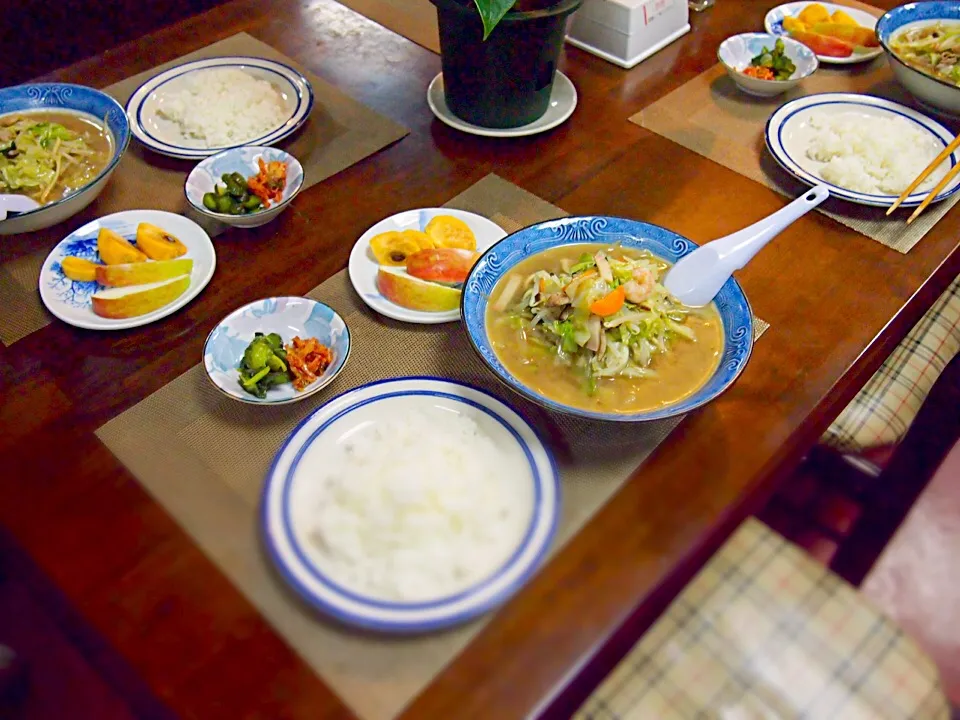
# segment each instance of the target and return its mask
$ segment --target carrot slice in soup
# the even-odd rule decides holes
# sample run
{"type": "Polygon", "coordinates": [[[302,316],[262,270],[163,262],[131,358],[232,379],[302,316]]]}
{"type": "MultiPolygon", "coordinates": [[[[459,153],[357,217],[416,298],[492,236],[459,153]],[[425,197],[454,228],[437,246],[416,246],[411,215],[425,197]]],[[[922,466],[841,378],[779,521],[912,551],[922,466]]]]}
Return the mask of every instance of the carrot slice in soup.
{"type": "Polygon", "coordinates": [[[625,291],[622,285],[620,286],[599,300],[596,301],[590,305],[590,311],[598,316],[605,317],[614,314],[621,309],[625,300],[625,291]]]}

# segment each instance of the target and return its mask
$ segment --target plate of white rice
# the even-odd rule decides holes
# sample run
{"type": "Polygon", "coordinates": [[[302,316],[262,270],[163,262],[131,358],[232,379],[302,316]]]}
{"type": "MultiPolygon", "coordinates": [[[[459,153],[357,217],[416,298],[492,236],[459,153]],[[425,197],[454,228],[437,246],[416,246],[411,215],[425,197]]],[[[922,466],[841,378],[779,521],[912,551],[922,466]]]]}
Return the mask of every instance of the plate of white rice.
{"type": "Polygon", "coordinates": [[[308,119],[314,100],[312,87],[304,76],[289,66],[261,58],[231,56],[204,59],[177,66],[155,76],[139,87],[129,99],[126,108],[134,135],[148,148],[164,155],[187,159],[203,158],[233,147],[248,145],[272,145],[293,133],[308,119]]]}
{"type": "Polygon", "coordinates": [[[435,378],[402,378],[368,384],[344,393],[308,416],[291,434],[276,454],[264,487],[261,508],[266,547],[281,576],[313,607],[341,622],[371,630],[402,633],[426,632],[465,622],[501,604],[527,582],[549,552],[560,511],[559,477],[552,457],[528,422],[498,398],[471,386],[435,378]]]}
{"type": "MultiPolygon", "coordinates": [[[[941,124],[908,107],[874,96],[846,93],[824,93],[799,98],[784,104],[769,119],[766,129],[766,144],[772,155],[783,168],[803,182],[812,185],[827,183],[832,195],[858,204],[889,207],[920,173],[940,154],[953,138],[953,134],[941,124]]],[[[954,152],[903,203],[904,208],[919,205],[949,169],[960,160],[960,152],[954,152]]],[[[948,198],[960,188],[960,177],[956,177],[937,195],[936,202],[948,198]]]]}

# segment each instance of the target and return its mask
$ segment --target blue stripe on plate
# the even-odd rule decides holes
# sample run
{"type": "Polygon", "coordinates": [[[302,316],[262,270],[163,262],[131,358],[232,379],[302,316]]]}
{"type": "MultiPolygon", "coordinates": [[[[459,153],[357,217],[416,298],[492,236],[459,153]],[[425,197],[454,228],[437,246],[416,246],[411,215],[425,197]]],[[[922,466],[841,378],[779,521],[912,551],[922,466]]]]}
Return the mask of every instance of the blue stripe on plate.
{"type": "MultiPolygon", "coordinates": [[[[890,101],[892,106],[880,104],[859,102],[848,100],[836,100],[802,105],[780,120],[776,135],[776,148],[770,148],[775,157],[779,154],[788,162],[793,164],[796,168],[789,168],[789,172],[805,182],[821,183],[829,187],[834,195],[849,199],[861,199],[891,203],[896,200],[897,195],[879,195],[860,192],[829,183],[803,167],[788,151],[783,141],[783,132],[790,119],[799,113],[815,108],[830,105],[858,106],[895,114],[913,123],[933,136],[944,148],[948,145],[947,141],[934,129],[905,113],[890,101]],[[800,171],[806,175],[801,176],[800,171]]],[[[960,182],[953,187],[946,189],[935,199],[939,201],[948,198],[960,189],[960,182]]],[[[929,192],[921,192],[912,193],[905,202],[921,202],[929,192]]],[[[956,152],[949,157],[952,168],[957,163],[956,152]]],[[[765,135],[770,138],[770,117],[765,135]]]]}
{"type": "MultiPolygon", "coordinates": [[[[529,548],[534,533],[543,520],[543,486],[546,480],[542,478],[530,449],[513,426],[493,410],[467,398],[435,390],[410,390],[383,394],[351,405],[330,418],[307,439],[299,450],[286,476],[281,480],[283,484],[281,506],[283,525],[281,529],[299,561],[311,576],[331,592],[372,609],[418,612],[429,610],[442,611],[447,607],[479,593],[497,581],[515,566],[518,558],[529,548]],[[317,570],[307,559],[300,545],[292,534],[289,495],[293,477],[301,457],[316,438],[335,421],[366,405],[386,399],[400,396],[428,396],[439,397],[472,406],[493,418],[508,430],[522,448],[533,473],[534,489],[533,513],[524,537],[516,550],[497,572],[470,588],[458,594],[427,603],[390,603],[360,596],[339,586],[317,570]]],[[[278,451],[268,472],[268,480],[264,486],[261,508],[267,548],[279,572],[307,601],[340,621],[374,630],[412,632],[421,632],[455,625],[481,614],[501,603],[527,582],[540,566],[555,534],[559,515],[559,476],[555,461],[532,426],[528,427],[540,443],[551,465],[556,505],[542,548],[517,580],[480,604],[468,607],[455,615],[445,615],[439,612],[435,618],[418,622],[377,620],[350,612],[317,597],[297,579],[277,550],[270,532],[267,495],[273,482],[276,465],[288,446],[316,411],[299,423],[278,451]]],[[[353,389],[350,393],[383,384],[421,380],[465,387],[480,393],[498,403],[503,402],[478,387],[432,376],[396,378],[372,382],[353,389]]]]}
{"type": "Polygon", "coordinates": [[[247,145],[273,144],[291,135],[309,119],[315,99],[312,85],[302,74],[292,67],[283,63],[255,56],[229,56],[221,58],[208,58],[191,62],[165,72],[178,69],[183,71],[161,81],[139,100],[135,108],[130,106],[141,91],[166,73],[160,73],[142,83],[132,95],[126,109],[126,115],[135,114],[135,126],[149,141],[139,138],[145,145],[159,152],[187,158],[204,157],[226,150],[247,145]],[[262,137],[234,145],[214,148],[196,148],[167,143],[150,134],[142,119],[143,106],[148,96],[167,83],[186,74],[211,69],[244,66],[275,73],[292,87],[297,96],[297,105],[284,124],[262,137]],[[303,84],[305,92],[287,75],[277,68],[284,70],[303,84]],[[291,120],[297,117],[304,105],[304,95],[306,95],[306,108],[297,121],[291,124],[291,120]],[[208,63],[214,60],[230,61],[195,67],[202,63],[208,63]]]}

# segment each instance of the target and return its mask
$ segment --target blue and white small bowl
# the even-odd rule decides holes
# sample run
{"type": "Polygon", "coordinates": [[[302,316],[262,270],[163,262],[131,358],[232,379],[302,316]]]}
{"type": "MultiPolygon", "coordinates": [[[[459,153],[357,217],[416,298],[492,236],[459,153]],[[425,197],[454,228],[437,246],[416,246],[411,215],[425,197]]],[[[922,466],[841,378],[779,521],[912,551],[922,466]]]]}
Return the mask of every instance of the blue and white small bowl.
{"type": "Polygon", "coordinates": [[[887,56],[891,68],[898,82],[925,107],[955,117],[960,117],[960,87],[922,72],[907,64],[892,51],[890,43],[900,34],[910,29],[943,23],[960,24],[960,2],[928,0],[924,2],[913,2],[894,8],[882,16],[877,25],[878,39],[887,56]]]}
{"type": "Polygon", "coordinates": [[[293,156],[277,148],[258,146],[244,146],[230,149],[209,157],[197,164],[187,177],[184,190],[187,199],[191,206],[203,215],[228,225],[241,228],[259,227],[271,221],[286,209],[302,188],[304,176],[302,165],[293,156]],[[271,204],[270,208],[245,215],[231,215],[211,211],[203,205],[203,195],[214,190],[214,185],[221,182],[222,174],[237,172],[248,178],[259,173],[258,158],[263,158],[264,162],[278,161],[287,163],[287,180],[281,201],[271,204]]]}
{"type": "Polygon", "coordinates": [[[516,392],[552,411],[599,421],[620,422],[638,422],[664,419],[690,412],[713,400],[733,384],[748,362],[753,346],[753,315],[747,299],[736,280],[732,277],[723,285],[714,301],[722,322],[724,341],[719,364],[713,375],[694,393],[673,404],[654,410],[626,413],[590,411],[561,402],[538,392],[517,379],[504,365],[496,354],[487,330],[486,314],[489,301],[498,282],[519,263],[544,251],[561,246],[587,244],[620,245],[626,248],[644,250],[672,264],[699,247],[695,243],[672,231],[649,223],[623,218],[604,216],[575,216],[535,224],[510,235],[483,253],[467,278],[461,300],[463,322],[474,349],[498,379],[516,392]]]}
{"type": "Polygon", "coordinates": [[[718,57],[729,75],[742,91],[755,96],[764,97],[772,97],[783,93],[795,87],[804,79],[814,74],[820,65],[815,53],[806,46],[789,38],[763,33],[744,33],[726,39],[718,48],[718,57]],[[796,67],[794,74],[788,80],[766,80],[744,75],[742,71],[750,65],[752,59],[761,53],[764,47],[772,50],[778,38],[783,41],[786,55],[792,60],[796,67]]]}
{"type": "Polygon", "coordinates": [[[421,633],[454,626],[479,616],[507,600],[531,578],[548,555],[560,515],[561,488],[554,458],[525,419],[501,400],[480,389],[439,378],[407,377],[370,383],[345,392],[313,412],[294,429],[277,452],[262,491],[261,514],[266,549],[281,576],[312,607],[345,624],[387,633],[421,633]],[[499,465],[510,479],[516,494],[509,501],[516,513],[518,536],[512,552],[492,574],[457,592],[411,602],[374,597],[340,583],[329,569],[329,559],[317,550],[311,535],[315,532],[317,507],[323,503],[321,475],[329,465],[330,450],[349,439],[376,430],[378,424],[409,417],[411,413],[428,413],[446,420],[455,414],[472,420],[500,452],[499,465]]]}
{"type": "Polygon", "coordinates": [[[0,236],[41,230],[63,221],[78,213],[95,200],[104,188],[120,161],[129,144],[131,133],[127,117],[122,107],[110,96],[96,89],[78,85],[58,83],[34,83],[0,89],[0,118],[7,115],[43,112],[69,113],[92,121],[102,126],[105,121],[113,142],[113,155],[102,171],[85,185],[59,200],[8,218],[0,223],[0,236]]]}
{"type": "Polygon", "coordinates": [[[349,356],[351,347],[349,329],[341,316],[325,304],[304,297],[276,297],[256,301],[237,309],[224,318],[209,335],[204,346],[203,361],[207,375],[217,389],[234,400],[257,405],[277,405],[295,402],[310,396],[330,384],[343,369],[349,356]],[[314,338],[332,350],[335,359],[322,376],[301,391],[296,390],[291,383],[270,388],[263,400],[248,393],[239,385],[239,366],[245,350],[257,332],[265,334],[278,333],[286,344],[296,336],[303,339],[314,338]]]}

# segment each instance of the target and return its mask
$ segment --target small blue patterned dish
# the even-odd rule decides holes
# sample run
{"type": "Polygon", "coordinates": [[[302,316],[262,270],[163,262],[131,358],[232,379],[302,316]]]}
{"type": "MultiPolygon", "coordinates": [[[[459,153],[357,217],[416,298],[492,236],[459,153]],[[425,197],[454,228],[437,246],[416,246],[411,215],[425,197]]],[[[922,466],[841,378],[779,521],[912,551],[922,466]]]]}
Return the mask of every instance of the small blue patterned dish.
{"type": "Polygon", "coordinates": [[[302,187],[304,175],[302,166],[293,156],[277,148],[258,146],[246,146],[230,149],[207,158],[196,165],[187,177],[184,190],[187,200],[199,213],[231,226],[246,228],[258,227],[274,219],[287,208],[302,187]],[[214,190],[214,184],[223,184],[221,179],[224,174],[236,172],[248,178],[259,173],[258,161],[261,157],[266,162],[278,161],[287,163],[287,180],[281,201],[272,204],[270,208],[243,215],[232,215],[211,211],[203,205],[203,195],[214,190]]]}
{"type": "Polygon", "coordinates": [[[229,397],[242,402],[260,405],[277,405],[295,402],[310,396],[330,384],[345,366],[350,352],[350,336],[348,327],[339,314],[325,304],[304,297],[275,297],[256,301],[235,310],[222,320],[209,335],[204,345],[203,362],[208,376],[216,388],[229,397]],[[291,383],[270,388],[263,400],[240,388],[238,367],[248,346],[257,331],[265,334],[278,333],[286,345],[297,335],[302,339],[316,338],[319,343],[331,349],[334,356],[333,362],[321,377],[301,391],[296,390],[291,383]]]}
{"type": "Polygon", "coordinates": [[[741,90],[749,94],[761,97],[772,97],[794,88],[804,79],[814,74],[819,66],[817,56],[806,46],[789,38],[780,38],[774,35],[762,33],[743,33],[726,39],[718,48],[718,57],[729,75],[741,90]],[[764,48],[771,49],[775,46],[778,39],[783,41],[785,54],[794,64],[796,69],[791,77],[785,80],[767,80],[745,75],[742,71],[749,67],[752,60],[763,52],[764,48]]]}
{"type": "Polygon", "coordinates": [[[497,284],[514,266],[532,256],[558,246],[597,243],[646,250],[672,264],[698,247],[695,243],[674,232],[653,224],[622,218],[602,216],[579,216],[548,221],[530,226],[510,235],[486,251],[474,266],[465,284],[461,302],[463,321],[472,345],[480,357],[500,380],[514,391],[550,410],[600,421],[621,422],[638,422],[664,419],[689,412],[715,399],[735,381],[748,362],[753,347],[753,317],[749,303],[738,283],[732,278],[723,286],[714,301],[722,321],[724,341],[720,362],[712,377],[693,394],[672,405],[644,412],[626,413],[594,412],[568,405],[536,392],[513,376],[496,355],[487,331],[486,315],[488,302],[497,284]]]}
{"type": "Polygon", "coordinates": [[[57,83],[35,83],[0,89],[0,118],[10,115],[47,112],[68,113],[93,122],[101,127],[105,124],[112,141],[113,155],[101,172],[84,186],[68,194],[60,200],[43,205],[37,209],[11,216],[0,223],[0,236],[41,230],[68,219],[88,206],[103,190],[129,144],[131,133],[127,117],[123,109],[113,98],[98,90],[80,85],[57,83]]]}

